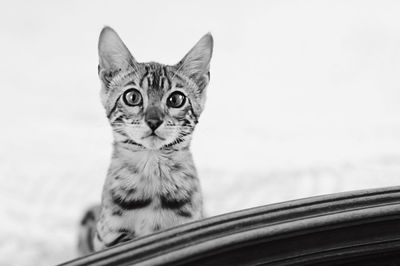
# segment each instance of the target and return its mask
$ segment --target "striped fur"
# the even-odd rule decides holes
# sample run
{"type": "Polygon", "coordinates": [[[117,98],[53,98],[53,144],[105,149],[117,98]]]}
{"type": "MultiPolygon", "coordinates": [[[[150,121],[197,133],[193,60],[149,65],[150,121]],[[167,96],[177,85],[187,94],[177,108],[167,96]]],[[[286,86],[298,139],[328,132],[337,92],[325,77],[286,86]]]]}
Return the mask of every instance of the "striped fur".
{"type": "Polygon", "coordinates": [[[165,65],[153,62],[147,63],[140,63],[135,60],[117,34],[110,27],[105,27],[99,37],[99,75],[102,82],[101,99],[111,126],[114,138],[112,159],[103,189],[101,206],[89,209],[81,223],[79,246],[80,254],[87,254],[93,251],[100,250],[131,239],[201,218],[203,216],[201,191],[198,177],[189,147],[193,132],[204,106],[207,85],[209,80],[209,65],[212,53],[213,40],[210,34],[205,35],[177,65],[165,65]],[[140,92],[142,103],[136,106],[129,105],[126,101],[126,92],[133,89],[140,92]],[[173,107],[167,103],[173,93],[177,91],[184,95],[183,106],[173,107]],[[152,127],[155,120],[158,127],[152,127]]]}

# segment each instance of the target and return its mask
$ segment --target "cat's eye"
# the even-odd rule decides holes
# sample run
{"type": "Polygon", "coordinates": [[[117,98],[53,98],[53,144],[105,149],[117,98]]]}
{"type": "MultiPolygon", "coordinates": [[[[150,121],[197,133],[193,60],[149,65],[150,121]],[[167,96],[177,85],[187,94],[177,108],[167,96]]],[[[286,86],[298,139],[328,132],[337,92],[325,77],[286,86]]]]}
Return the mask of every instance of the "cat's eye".
{"type": "Polygon", "coordinates": [[[181,92],[178,91],[174,92],[168,97],[167,102],[167,106],[174,108],[178,108],[182,107],[185,104],[186,100],[186,96],[181,92]]]}
{"type": "Polygon", "coordinates": [[[125,90],[123,97],[123,101],[129,106],[137,106],[141,104],[142,104],[142,96],[140,92],[138,90],[134,89],[130,89],[126,91],[125,90]]]}

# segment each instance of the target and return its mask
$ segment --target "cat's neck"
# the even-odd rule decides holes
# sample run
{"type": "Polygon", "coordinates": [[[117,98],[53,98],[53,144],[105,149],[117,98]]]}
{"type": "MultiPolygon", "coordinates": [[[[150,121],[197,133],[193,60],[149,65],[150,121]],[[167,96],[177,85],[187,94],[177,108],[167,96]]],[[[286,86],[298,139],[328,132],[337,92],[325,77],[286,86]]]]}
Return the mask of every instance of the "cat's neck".
{"type": "Polygon", "coordinates": [[[126,145],[119,143],[114,143],[112,162],[115,163],[127,165],[132,165],[142,170],[155,167],[164,167],[162,166],[172,167],[177,164],[185,164],[194,165],[191,153],[189,147],[187,147],[180,149],[167,149],[153,150],[144,148],[136,147],[127,148],[126,145]]]}

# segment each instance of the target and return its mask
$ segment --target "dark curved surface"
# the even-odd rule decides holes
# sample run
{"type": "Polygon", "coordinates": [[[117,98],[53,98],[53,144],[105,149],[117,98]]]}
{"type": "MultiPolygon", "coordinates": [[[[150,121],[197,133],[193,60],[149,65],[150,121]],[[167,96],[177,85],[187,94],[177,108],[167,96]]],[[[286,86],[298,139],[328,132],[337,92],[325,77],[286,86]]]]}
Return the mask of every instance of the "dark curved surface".
{"type": "Polygon", "coordinates": [[[93,265],[258,265],[375,265],[383,266],[400,265],[400,187],[384,188],[341,193],[297,200],[259,207],[213,217],[174,228],[113,247],[98,253],[62,264],[64,266],[93,265]]]}

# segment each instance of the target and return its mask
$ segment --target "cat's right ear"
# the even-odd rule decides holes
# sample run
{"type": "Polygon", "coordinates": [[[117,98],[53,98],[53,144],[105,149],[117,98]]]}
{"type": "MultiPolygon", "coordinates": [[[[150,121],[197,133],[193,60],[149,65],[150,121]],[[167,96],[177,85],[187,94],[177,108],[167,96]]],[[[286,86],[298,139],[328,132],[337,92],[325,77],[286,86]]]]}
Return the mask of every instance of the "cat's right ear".
{"type": "Polygon", "coordinates": [[[208,33],[202,37],[177,65],[177,68],[184,72],[187,76],[191,78],[196,82],[200,83],[201,90],[208,83],[209,75],[210,61],[212,56],[213,48],[213,38],[211,34],[212,33],[208,33]]]}
{"type": "Polygon", "coordinates": [[[136,62],[126,46],[118,35],[111,27],[105,26],[102,30],[99,37],[98,48],[99,60],[98,73],[101,80],[107,85],[115,75],[122,70],[125,70],[129,68],[135,67],[136,62]]]}

